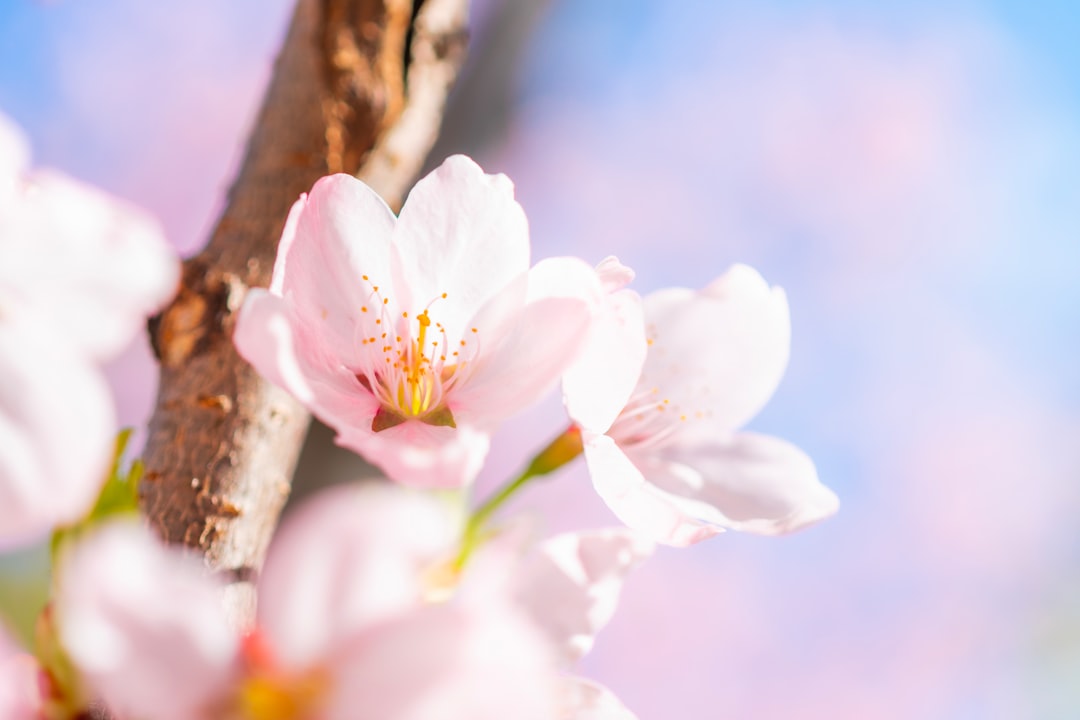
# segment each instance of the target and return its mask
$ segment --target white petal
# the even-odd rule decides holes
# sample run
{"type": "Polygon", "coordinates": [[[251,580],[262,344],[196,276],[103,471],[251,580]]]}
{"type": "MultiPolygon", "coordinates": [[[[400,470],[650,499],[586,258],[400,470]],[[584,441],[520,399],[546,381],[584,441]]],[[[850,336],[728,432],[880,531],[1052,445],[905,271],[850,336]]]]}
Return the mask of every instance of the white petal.
{"type": "Polygon", "coordinates": [[[420,603],[424,590],[424,572],[447,553],[456,537],[455,519],[433,499],[391,486],[340,486],[322,492],[289,517],[273,541],[259,585],[258,621],[287,665],[303,669],[332,652],[342,639],[382,620],[411,610],[420,603]]]}
{"type": "MultiPolygon", "coordinates": [[[[746,266],[736,265],[702,292],[679,289],[666,290],[651,294],[643,300],[651,344],[639,387],[644,392],[656,391],[657,402],[668,401],[666,410],[673,419],[684,416],[691,420],[701,418],[707,421],[710,433],[719,428],[729,433],[738,429],[757,413],[772,395],[786,367],[790,342],[790,325],[787,302],[782,289],[769,287],[757,272],[746,266]]],[[[680,432],[693,433],[696,424],[689,422],[680,427],[680,432]]]]}
{"type": "Polygon", "coordinates": [[[664,448],[662,460],[639,465],[651,482],[669,493],[703,503],[714,510],[700,515],[701,520],[732,529],[766,535],[776,535],[795,531],[835,514],[838,508],[837,496],[819,481],[813,463],[807,455],[790,443],[774,437],[742,432],[728,441],[664,448]]]}
{"type": "Polygon", "coordinates": [[[585,346],[574,363],[563,375],[563,396],[567,411],[572,420],[588,431],[603,433],[608,429],[626,405],[639,381],[647,349],[644,319],[640,297],[631,291],[623,290],[607,296],[595,321],[585,346]]]}
{"type": "Polygon", "coordinates": [[[133,523],[114,523],[79,541],[62,560],[55,608],[61,640],[72,660],[112,710],[123,717],[152,717],[164,720],[188,720],[199,715],[199,709],[218,699],[233,682],[238,643],[222,612],[220,591],[204,574],[198,562],[158,543],[149,531],[133,523]]]}
{"type": "Polygon", "coordinates": [[[597,492],[624,523],[666,545],[687,546],[728,529],[767,535],[790,533],[833,515],[839,506],[835,494],[819,482],[812,462],[804,453],[783,440],[744,432],[726,440],[687,446],[667,446],[659,453],[622,449],[608,436],[592,437],[585,442],[584,453],[597,492]]]}
{"type": "Polygon", "coordinates": [[[605,293],[614,293],[622,289],[634,279],[635,274],[632,269],[624,265],[614,256],[607,256],[596,266],[595,270],[605,293]]]}
{"type": "Polygon", "coordinates": [[[639,468],[609,436],[586,436],[584,454],[594,486],[601,497],[620,520],[628,526],[660,543],[677,546],[691,545],[723,531],[722,527],[714,523],[701,522],[699,515],[712,510],[700,502],[666,492],[649,481],[639,468]]]}
{"type": "Polygon", "coordinates": [[[566,677],[563,681],[563,710],[560,720],[637,720],[636,716],[628,710],[610,690],[592,681],[577,677],[566,677]]]}
{"type": "Polygon", "coordinates": [[[574,362],[586,341],[603,297],[594,271],[581,261],[573,258],[555,258],[542,261],[530,270],[527,276],[528,287],[524,305],[515,314],[514,307],[497,299],[480,313],[475,323],[481,348],[468,382],[455,390],[449,401],[456,416],[462,415],[481,428],[489,429],[538,400],[555,385],[567,367],[574,362]]]}
{"type": "Polygon", "coordinates": [[[445,160],[442,165],[417,183],[404,203],[395,235],[395,282],[401,291],[403,310],[416,314],[431,304],[431,317],[440,321],[451,336],[461,337],[467,321],[490,299],[529,267],[529,244],[528,225],[523,209],[515,200],[512,182],[504,175],[487,175],[469,158],[457,154],[445,160]]]}
{"type": "Polygon", "coordinates": [[[102,374],[87,363],[78,349],[62,340],[44,320],[33,321],[29,316],[7,318],[0,307],[0,488],[0,549],[42,537],[54,527],[74,521],[90,509],[104,481],[111,460],[115,422],[111,396],[102,374]]]}
{"type": "Polygon", "coordinates": [[[377,433],[365,432],[364,427],[340,432],[335,442],[362,454],[369,462],[378,466],[394,481],[414,488],[447,489],[466,487],[475,480],[489,451],[490,434],[459,421],[456,427],[436,426],[417,421],[409,421],[377,433]]]}
{"type": "Polygon", "coordinates": [[[522,605],[561,653],[565,664],[573,664],[591,649],[595,636],[608,622],[615,612],[624,579],[635,567],[652,554],[653,544],[629,530],[620,528],[564,534],[546,541],[527,565],[522,569],[518,585],[518,596],[522,605]]]}
{"type": "Polygon", "coordinates": [[[52,171],[37,171],[26,179],[3,222],[4,245],[0,245],[0,286],[37,312],[48,316],[55,327],[64,328],[65,336],[97,360],[114,357],[144,326],[146,317],[161,307],[176,291],[180,266],[158,223],[145,212],[105,193],[52,171]]]}
{"type": "Polygon", "coordinates": [[[356,636],[336,656],[335,694],[327,716],[329,720],[546,720],[558,720],[557,705],[559,687],[545,643],[522,618],[504,606],[492,603],[482,609],[450,604],[426,606],[410,614],[382,624],[356,636]]]}

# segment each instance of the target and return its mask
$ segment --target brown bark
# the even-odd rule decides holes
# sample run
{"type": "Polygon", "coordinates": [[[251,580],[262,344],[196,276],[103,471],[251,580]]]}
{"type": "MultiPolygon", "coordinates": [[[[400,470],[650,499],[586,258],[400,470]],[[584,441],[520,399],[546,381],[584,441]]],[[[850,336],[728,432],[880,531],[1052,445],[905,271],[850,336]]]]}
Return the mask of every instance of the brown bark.
{"type": "Polygon", "coordinates": [[[411,0],[299,0],[239,174],[230,190],[227,206],[203,252],[186,262],[177,299],[151,322],[151,339],[161,364],[160,388],[144,454],[146,470],[140,501],[150,523],[167,541],[197,549],[227,581],[225,607],[237,625],[249,623],[254,607],[254,581],[284,502],[308,422],[307,413],[286,394],[265,382],[237,355],[231,342],[234,319],[248,288],[268,285],[283,222],[292,203],[322,175],[337,171],[358,174],[396,208],[435,140],[445,98],[464,54],[465,0],[411,0]]]}

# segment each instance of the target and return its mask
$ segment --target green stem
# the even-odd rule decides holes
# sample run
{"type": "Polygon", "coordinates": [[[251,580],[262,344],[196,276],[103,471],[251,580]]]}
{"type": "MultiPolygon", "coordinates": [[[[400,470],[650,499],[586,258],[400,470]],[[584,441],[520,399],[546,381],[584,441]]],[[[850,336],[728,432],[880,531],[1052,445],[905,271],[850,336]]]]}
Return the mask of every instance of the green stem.
{"type": "Polygon", "coordinates": [[[505,502],[532,479],[550,473],[568,463],[581,454],[582,450],[581,432],[577,426],[571,425],[568,429],[554,439],[551,443],[535,456],[520,476],[502,486],[473,511],[466,524],[463,534],[460,552],[455,561],[455,565],[460,569],[464,566],[472,552],[480,542],[486,522],[505,502]]]}

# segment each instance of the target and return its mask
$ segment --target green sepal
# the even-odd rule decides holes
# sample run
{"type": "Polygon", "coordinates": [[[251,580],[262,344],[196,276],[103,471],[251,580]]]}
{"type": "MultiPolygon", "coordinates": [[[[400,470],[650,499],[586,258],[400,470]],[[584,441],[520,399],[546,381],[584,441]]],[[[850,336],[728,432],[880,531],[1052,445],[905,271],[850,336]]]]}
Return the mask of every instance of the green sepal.
{"type": "Polygon", "coordinates": [[[543,450],[535,456],[526,469],[520,476],[502,486],[470,515],[465,526],[458,554],[453,564],[459,569],[463,568],[474,549],[484,542],[493,532],[485,526],[491,515],[508,499],[534,478],[548,474],[562,467],[583,453],[583,442],[581,430],[575,425],[571,425],[568,429],[558,436],[543,450]]]}
{"type": "Polygon", "coordinates": [[[131,428],[125,428],[118,433],[115,446],[113,463],[107,480],[87,520],[97,522],[116,515],[124,515],[138,512],[138,486],[144,471],[143,463],[136,458],[125,471],[121,471],[120,462],[133,432],[131,428]]]}
{"type": "Polygon", "coordinates": [[[74,538],[95,526],[110,519],[125,516],[135,517],[138,513],[138,486],[144,471],[141,461],[135,459],[125,471],[121,467],[121,461],[133,431],[131,428],[125,428],[116,435],[112,466],[93,507],[87,515],[70,525],[58,528],[53,532],[50,548],[53,561],[57,560],[61,546],[67,541],[74,538]]]}
{"type": "Polygon", "coordinates": [[[545,449],[535,456],[526,470],[526,474],[530,476],[538,476],[546,474],[562,467],[583,453],[583,442],[580,428],[572,426],[550,443],[545,449]]]}
{"type": "Polygon", "coordinates": [[[34,654],[44,673],[41,686],[43,706],[41,712],[43,718],[74,719],[89,717],[91,699],[82,677],[63,647],[59,637],[52,606],[47,605],[37,619],[34,635],[34,654]]]}
{"type": "Polygon", "coordinates": [[[404,417],[383,407],[380,407],[373,418],[371,428],[373,432],[377,433],[402,424],[407,420],[404,417]]]}
{"type": "Polygon", "coordinates": [[[421,418],[421,422],[434,426],[447,426],[452,428],[456,428],[456,424],[453,416],[449,408],[445,406],[440,407],[421,418]]]}

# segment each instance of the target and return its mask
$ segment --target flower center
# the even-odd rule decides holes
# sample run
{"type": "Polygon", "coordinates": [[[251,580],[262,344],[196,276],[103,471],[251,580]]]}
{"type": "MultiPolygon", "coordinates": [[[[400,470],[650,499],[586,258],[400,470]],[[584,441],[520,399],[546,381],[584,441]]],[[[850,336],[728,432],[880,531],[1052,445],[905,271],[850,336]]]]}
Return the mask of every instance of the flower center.
{"type": "Polygon", "coordinates": [[[331,680],[325,668],[318,667],[302,673],[289,673],[279,666],[269,649],[262,634],[256,631],[243,638],[241,655],[245,664],[246,676],[239,686],[233,700],[231,713],[226,711],[226,716],[240,720],[304,720],[319,715],[331,688],[331,680]]]}
{"type": "MultiPolygon", "coordinates": [[[[373,394],[381,405],[372,422],[372,430],[378,432],[414,419],[430,425],[456,427],[452,413],[446,402],[447,394],[463,379],[471,357],[475,356],[476,342],[449,338],[446,327],[431,318],[430,310],[436,302],[447,298],[446,292],[434,299],[418,314],[411,318],[407,310],[396,317],[391,317],[388,299],[378,295],[378,286],[373,286],[373,295],[380,312],[374,323],[380,332],[361,339],[361,344],[371,352],[367,369],[356,374],[359,383],[373,394]]],[[[369,313],[369,308],[364,306],[361,313],[369,313]]],[[[476,335],[479,329],[471,328],[471,334],[476,335]]]]}
{"type": "MultiPolygon", "coordinates": [[[[677,395],[674,401],[658,387],[650,384],[649,379],[643,376],[637,388],[607,434],[621,446],[642,448],[662,445],[686,423],[702,420],[711,416],[713,412],[706,406],[689,407],[681,405],[677,395]]],[[[663,358],[665,354],[664,347],[656,347],[656,327],[648,326],[648,340],[650,359],[658,356],[663,358]]],[[[708,398],[710,394],[707,386],[701,386],[701,397],[693,399],[698,403],[708,398]]],[[[670,366],[666,372],[676,372],[670,366]]],[[[684,372],[694,372],[688,367],[684,372]]]]}
{"type": "Polygon", "coordinates": [[[447,601],[452,597],[458,586],[461,578],[461,570],[452,557],[433,564],[421,572],[421,586],[422,598],[426,603],[435,604],[447,601]]]}
{"type": "Polygon", "coordinates": [[[240,707],[240,717],[246,720],[302,720],[316,716],[316,711],[321,707],[329,685],[327,679],[317,672],[298,677],[253,677],[244,682],[239,692],[238,703],[240,707]]]}

